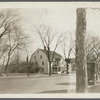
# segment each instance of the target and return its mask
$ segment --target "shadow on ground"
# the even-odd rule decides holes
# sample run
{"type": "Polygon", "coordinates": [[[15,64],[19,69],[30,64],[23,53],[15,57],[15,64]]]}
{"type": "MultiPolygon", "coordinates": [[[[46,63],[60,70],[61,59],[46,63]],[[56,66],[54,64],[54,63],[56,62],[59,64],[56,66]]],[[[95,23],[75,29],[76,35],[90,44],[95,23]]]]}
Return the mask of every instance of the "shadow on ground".
{"type": "Polygon", "coordinates": [[[55,85],[75,85],[75,82],[66,82],[64,83],[58,83],[55,85]]]}
{"type": "Polygon", "coordinates": [[[70,89],[70,92],[66,89],[64,90],[53,90],[40,92],[41,93],[62,93],[60,94],[64,93],[74,93],[74,89],[70,89]]]}
{"type": "Polygon", "coordinates": [[[67,92],[66,88],[65,90],[53,90],[40,92],[41,93],[67,93],[67,92]]]}
{"type": "Polygon", "coordinates": [[[100,93],[100,85],[97,85],[90,87],[88,90],[89,93],[100,93]]]}
{"type": "MultiPolygon", "coordinates": [[[[40,92],[41,93],[69,93],[69,90],[65,89],[66,90],[52,90],[40,92]]],[[[58,83],[55,85],[75,85],[75,82],[66,82],[64,83],[58,83]]],[[[70,93],[74,93],[75,90],[74,89],[70,89],[70,93]]]]}
{"type": "Polygon", "coordinates": [[[89,93],[100,93],[100,82],[97,82],[97,84],[90,87],[88,90],[89,93]]]}

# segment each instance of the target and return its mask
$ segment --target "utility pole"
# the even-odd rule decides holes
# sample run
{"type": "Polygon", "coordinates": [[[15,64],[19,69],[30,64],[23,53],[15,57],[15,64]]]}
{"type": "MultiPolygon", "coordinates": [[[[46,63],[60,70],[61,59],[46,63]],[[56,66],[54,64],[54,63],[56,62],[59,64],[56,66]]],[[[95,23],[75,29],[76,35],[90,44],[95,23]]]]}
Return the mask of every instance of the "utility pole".
{"type": "Polygon", "coordinates": [[[27,74],[29,78],[29,66],[28,55],[27,56],[26,60],[27,62],[27,74]]]}
{"type": "Polygon", "coordinates": [[[84,8],[78,8],[76,12],[77,16],[76,27],[76,57],[75,62],[76,60],[76,92],[79,93],[83,93],[87,92],[87,69],[86,56],[85,45],[86,31],[86,9],[84,8]]]}

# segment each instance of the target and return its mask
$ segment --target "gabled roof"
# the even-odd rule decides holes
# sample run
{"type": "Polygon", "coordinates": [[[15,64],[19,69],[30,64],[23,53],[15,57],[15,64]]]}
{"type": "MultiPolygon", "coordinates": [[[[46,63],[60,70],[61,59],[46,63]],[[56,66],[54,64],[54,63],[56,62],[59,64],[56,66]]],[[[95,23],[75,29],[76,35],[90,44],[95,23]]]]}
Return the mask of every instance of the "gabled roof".
{"type": "MultiPolygon", "coordinates": [[[[56,52],[54,52],[54,59],[61,59],[63,57],[61,55],[56,52]]],[[[47,50],[42,49],[38,49],[40,50],[46,54],[46,55],[48,59],[48,55],[47,50]]],[[[53,51],[50,51],[50,59],[52,60],[53,55],[53,51]]]]}

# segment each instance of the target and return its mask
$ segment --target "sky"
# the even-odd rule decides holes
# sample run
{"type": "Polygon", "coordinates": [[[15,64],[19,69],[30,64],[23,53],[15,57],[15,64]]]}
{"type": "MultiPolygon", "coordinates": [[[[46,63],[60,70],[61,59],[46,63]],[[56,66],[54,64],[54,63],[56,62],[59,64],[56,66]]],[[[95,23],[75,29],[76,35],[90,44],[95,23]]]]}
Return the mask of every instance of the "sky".
{"type": "MultiPolygon", "coordinates": [[[[8,6],[8,8],[18,8],[19,10],[20,15],[22,18],[22,24],[25,34],[26,34],[30,37],[30,41],[33,42],[29,45],[28,46],[28,52],[30,56],[35,50],[39,48],[43,48],[42,44],[39,38],[34,31],[34,25],[38,25],[42,24],[51,26],[54,32],[55,31],[61,33],[66,33],[65,36],[66,34],[68,45],[70,41],[70,36],[69,31],[72,35],[73,40],[75,40],[76,21],[76,8],[81,7],[88,7],[87,11],[86,9],[87,28],[86,26],[88,34],[96,35],[100,37],[100,11],[91,9],[91,7],[99,7],[100,5],[100,3],[96,4],[97,3],[89,3],[91,4],[85,3],[52,3],[40,3],[34,2],[36,3],[25,3],[24,2],[22,6],[21,4],[23,3],[18,3],[20,5],[15,5],[17,4],[15,3],[12,5],[6,4],[6,6],[4,6],[0,4],[0,6],[4,8],[4,7],[8,6]]],[[[60,45],[57,49],[57,52],[63,56],[63,53],[60,45]]],[[[51,50],[53,50],[55,41],[54,41],[51,46],[51,50]]],[[[71,57],[74,57],[74,55],[71,55],[71,57]]],[[[69,48],[68,46],[67,51],[69,48]]]]}
{"type": "MultiPolygon", "coordinates": [[[[35,35],[37,33],[34,33],[34,25],[46,25],[52,27],[52,30],[60,34],[67,33],[65,34],[67,37],[69,41],[71,39],[69,39],[70,37],[69,32],[71,32],[73,37],[74,38],[75,38],[75,34],[76,22],[76,14],[75,9],[71,9],[59,8],[54,9],[52,8],[35,8],[31,9],[21,9],[20,12],[24,19],[24,25],[27,25],[25,26],[24,27],[26,34],[30,34],[31,38],[31,40],[34,42],[35,40],[35,43],[33,43],[31,47],[31,51],[29,52],[33,53],[36,49],[40,47],[41,48],[43,48],[41,41],[39,40],[40,38],[35,35]],[[27,13],[24,12],[29,12],[27,13]]],[[[61,54],[62,55],[63,55],[62,53],[62,49],[60,45],[57,50],[57,52],[61,54]]],[[[54,47],[54,43],[56,43],[55,39],[51,45],[51,50],[53,50],[55,46],[54,47]]]]}
{"type": "MultiPolygon", "coordinates": [[[[21,12],[23,16],[23,19],[24,17],[27,25],[26,28],[28,32],[28,34],[30,34],[32,40],[34,41],[33,39],[35,39],[35,44],[34,42],[31,47],[30,54],[34,52],[37,48],[41,48],[43,47],[41,43],[41,41],[39,41],[39,37],[36,36],[34,32],[34,24],[37,25],[43,24],[45,25],[49,25],[53,28],[52,29],[60,33],[67,33],[65,34],[69,42],[68,45],[70,42],[70,38],[69,40],[70,36],[69,33],[70,31],[74,40],[75,40],[76,21],[76,7],[75,9],[73,8],[58,8],[60,7],[56,8],[36,8],[38,7],[31,9],[22,9],[21,12]],[[25,13],[25,11],[27,12],[29,13],[25,13]]],[[[94,35],[96,35],[100,37],[100,33],[99,35],[100,29],[100,12],[98,11],[93,10],[89,9],[88,8],[86,16],[87,22],[87,33],[94,35]]],[[[63,55],[63,52],[61,47],[60,45],[56,51],[62,55],[63,55]]],[[[51,46],[51,50],[55,49],[54,48],[52,44],[51,46]]],[[[67,50],[67,52],[69,48],[68,46],[67,50]]],[[[74,55],[71,56],[74,57],[74,55]]]]}

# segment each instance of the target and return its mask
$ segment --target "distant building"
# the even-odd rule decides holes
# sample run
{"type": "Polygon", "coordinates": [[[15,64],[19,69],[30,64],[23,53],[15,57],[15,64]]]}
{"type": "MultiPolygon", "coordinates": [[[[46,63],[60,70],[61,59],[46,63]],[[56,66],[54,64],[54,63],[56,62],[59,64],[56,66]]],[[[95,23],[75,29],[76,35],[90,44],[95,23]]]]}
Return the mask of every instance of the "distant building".
{"type": "MultiPolygon", "coordinates": [[[[37,49],[32,55],[30,59],[30,62],[32,62],[37,65],[39,66],[39,71],[42,73],[49,73],[49,69],[48,56],[46,48],[44,49],[37,49]]],[[[55,52],[54,54],[54,58],[52,64],[51,62],[51,67],[52,73],[56,73],[61,72],[64,70],[65,70],[66,66],[65,62],[61,55],[55,52]]],[[[50,60],[52,60],[53,55],[53,51],[50,51],[50,60]]]]}

